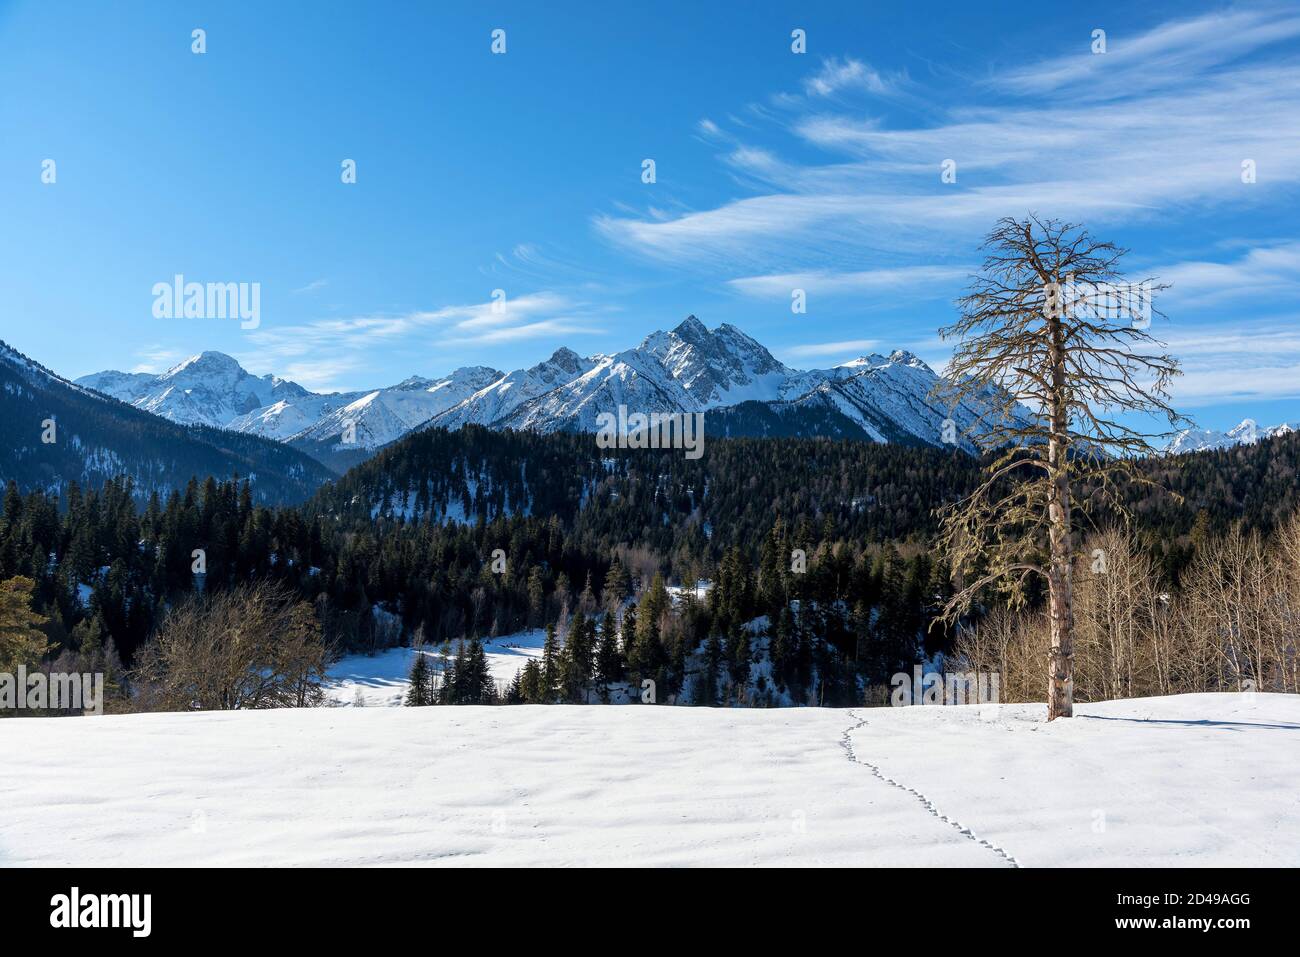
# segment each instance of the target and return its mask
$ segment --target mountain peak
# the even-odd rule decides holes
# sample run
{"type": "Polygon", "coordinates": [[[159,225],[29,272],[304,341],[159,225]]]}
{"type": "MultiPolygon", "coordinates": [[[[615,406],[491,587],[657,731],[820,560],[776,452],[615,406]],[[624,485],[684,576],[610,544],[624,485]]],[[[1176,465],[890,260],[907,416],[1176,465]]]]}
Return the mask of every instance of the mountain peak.
{"type": "Polygon", "coordinates": [[[554,352],[548,360],[540,365],[549,370],[558,369],[567,373],[573,373],[584,367],[584,361],[582,357],[572,350],[566,347],[561,347],[554,352]]]}
{"type": "Polygon", "coordinates": [[[233,373],[241,373],[245,371],[234,358],[224,353],[217,351],[208,350],[189,357],[161,374],[161,378],[170,378],[185,370],[197,370],[207,372],[214,372],[219,371],[233,373]]]}
{"type": "Polygon", "coordinates": [[[890,353],[889,358],[890,361],[915,367],[928,367],[920,358],[910,351],[904,350],[895,350],[890,353]]]}
{"type": "Polygon", "coordinates": [[[708,336],[710,331],[698,318],[691,314],[671,331],[681,338],[690,340],[708,336]]]}

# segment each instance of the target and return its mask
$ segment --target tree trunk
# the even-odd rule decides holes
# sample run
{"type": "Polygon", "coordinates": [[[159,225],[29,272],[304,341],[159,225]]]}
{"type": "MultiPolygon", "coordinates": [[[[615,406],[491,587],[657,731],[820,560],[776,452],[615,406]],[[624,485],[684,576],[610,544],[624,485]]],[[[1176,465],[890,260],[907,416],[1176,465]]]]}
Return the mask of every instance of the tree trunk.
{"type": "Polygon", "coordinates": [[[1071,496],[1069,466],[1067,385],[1062,325],[1058,318],[1049,318],[1051,337],[1050,361],[1052,382],[1051,403],[1051,435],[1049,449],[1051,488],[1049,504],[1049,536],[1050,546],[1049,579],[1050,643],[1048,677],[1048,720],[1072,716],[1073,692],[1073,638],[1071,496]]]}

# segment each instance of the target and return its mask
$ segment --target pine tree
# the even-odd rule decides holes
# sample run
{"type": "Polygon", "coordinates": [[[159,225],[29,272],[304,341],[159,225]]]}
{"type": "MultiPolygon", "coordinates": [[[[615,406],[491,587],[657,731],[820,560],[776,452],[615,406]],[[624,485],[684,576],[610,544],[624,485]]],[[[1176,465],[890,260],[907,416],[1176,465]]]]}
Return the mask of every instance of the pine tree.
{"type": "Polygon", "coordinates": [[[505,703],[511,705],[524,704],[525,700],[523,682],[523,669],[518,669],[513,677],[507,689],[505,697],[505,703]]]}
{"type": "Polygon", "coordinates": [[[703,670],[698,674],[695,686],[695,703],[702,706],[714,706],[717,702],[717,681],[720,663],[723,656],[721,643],[716,632],[712,632],[705,641],[703,659],[703,670]]]}
{"type": "Polygon", "coordinates": [[[450,666],[445,669],[443,679],[443,686],[441,690],[442,703],[453,705],[466,703],[468,698],[469,682],[471,678],[468,663],[467,639],[461,639],[458,645],[455,657],[450,666]]]}
{"type": "Polygon", "coordinates": [[[611,564],[606,580],[605,591],[606,599],[612,603],[620,603],[628,597],[631,592],[631,579],[630,575],[618,556],[616,554],[611,564]]]}
{"type": "Polygon", "coordinates": [[[660,639],[660,621],[672,605],[662,576],[656,573],[649,591],[643,596],[636,618],[636,632],[634,658],[630,663],[641,678],[658,680],[658,671],[667,661],[660,639]]]}
{"type": "Polygon", "coordinates": [[[541,666],[537,659],[530,659],[523,668],[520,685],[520,689],[524,703],[537,704],[545,702],[543,674],[541,666]]]}
{"type": "Polygon", "coordinates": [[[599,685],[601,698],[606,704],[609,700],[609,684],[623,680],[623,662],[619,648],[615,620],[612,613],[606,612],[601,623],[599,640],[595,657],[595,679],[599,685]]]}
{"type": "Polygon", "coordinates": [[[727,644],[726,657],[728,662],[729,676],[738,698],[746,694],[751,668],[751,653],[748,628],[738,625],[732,628],[727,644]]]}
{"type": "Polygon", "coordinates": [[[0,671],[14,672],[18,665],[35,666],[50,650],[50,644],[41,629],[49,620],[31,609],[35,582],[27,577],[14,577],[0,583],[0,671]]]}
{"type": "Polygon", "coordinates": [[[493,704],[496,699],[496,687],[491,675],[482,642],[478,637],[470,640],[466,660],[465,673],[462,679],[462,703],[477,704],[493,704]]]}
{"type": "Polygon", "coordinates": [[[563,693],[566,700],[574,703],[585,700],[592,674],[593,652],[594,622],[579,610],[572,623],[563,653],[563,693]]]}
{"type": "Polygon", "coordinates": [[[562,677],[560,654],[554,623],[547,623],[540,666],[541,672],[541,689],[539,701],[543,703],[553,703],[562,677]]]}
{"type": "Polygon", "coordinates": [[[406,706],[421,707],[432,703],[430,694],[431,686],[431,675],[427,659],[424,653],[417,649],[409,676],[409,687],[405,701],[406,706]]]}
{"type": "Polygon", "coordinates": [[[622,654],[625,667],[631,667],[636,655],[635,648],[637,625],[637,614],[635,605],[630,605],[623,613],[621,621],[622,654]]]}

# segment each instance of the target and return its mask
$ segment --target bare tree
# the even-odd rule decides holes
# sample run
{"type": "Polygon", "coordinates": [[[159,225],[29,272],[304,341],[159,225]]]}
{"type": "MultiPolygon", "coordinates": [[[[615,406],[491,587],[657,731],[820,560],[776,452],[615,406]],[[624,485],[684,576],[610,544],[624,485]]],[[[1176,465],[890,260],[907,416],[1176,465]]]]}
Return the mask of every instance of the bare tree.
{"type": "Polygon", "coordinates": [[[1159,343],[1148,333],[1154,293],[1164,288],[1151,280],[1124,284],[1118,266],[1126,250],[1095,240],[1080,226],[1032,217],[1000,220],[983,245],[988,254],[967,295],[958,301],[961,316],[942,336],[959,341],[938,395],[950,404],[975,410],[975,419],[964,435],[992,457],[979,488],[945,512],[940,544],[963,585],[940,617],[957,621],[988,586],[1003,590],[1014,607],[1024,603],[1029,579],[1045,579],[1048,589],[1048,719],[1072,716],[1072,573],[1077,492],[1085,483],[1093,490],[1083,506],[1108,503],[1123,515],[1118,483],[1135,478],[1133,459],[1154,452],[1153,435],[1120,421],[1121,416],[1154,416],[1166,420],[1171,432],[1185,421],[1168,404],[1168,386],[1179,367],[1169,355],[1141,351],[1159,343]]]}
{"type": "Polygon", "coordinates": [[[191,598],[171,611],[152,640],[142,649],[136,676],[140,681],[142,706],[156,710],[220,710],[312,706],[322,703],[326,650],[312,606],[277,586],[262,583],[191,598]]]}

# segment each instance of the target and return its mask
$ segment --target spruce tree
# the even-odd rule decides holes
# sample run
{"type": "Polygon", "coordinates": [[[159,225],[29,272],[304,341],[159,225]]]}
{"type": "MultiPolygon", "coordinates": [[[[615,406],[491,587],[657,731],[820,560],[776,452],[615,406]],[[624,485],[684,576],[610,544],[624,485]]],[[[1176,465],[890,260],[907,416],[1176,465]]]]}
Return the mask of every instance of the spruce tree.
{"type": "Polygon", "coordinates": [[[430,671],[426,656],[417,649],[409,676],[409,687],[405,701],[406,706],[419,707],[431,704],[430,695],[430,671]]]}
{"type": "Polygon", "coordinates": [[[599,685],[601,698],[606,704],[609,700],[609,685],[614,682],[621,681],[623,676],[623,663],[618,644],[614,615],[607,611],[601,622],[600,634],[595,657],[595,679],[599,685]]]}
{"type": "Polygon", "coordinates": [[[32,610],[33,595],[35,583],[31,578],[15,577],[0,583],[0,671],[15,671],[18,665],[35,666],[50,649],[46,636],[40,629],[49,620],[32,610]]]}
{"type": "Polygon", "coordinates": [[[592,677],[594,622],[580,610],[573,620],[565,646],[563,656],[563,682],[565,699],[571,702],[585,702],[588,686],[592,677]]]}
{"type": "Polygon", "coordinates": [[[541,661],[541,689],[539,701],[543,703],[553,703],[562,677],[560,654],[554,623],[547,623],[541,661]]]}
{"type": "Polygon", "coordinates": [[[542,666],[537,659],[530,659],[524,666],[520,683],[520,689],[524,703],[531,704],[545,703],[542,666]]]}

